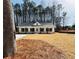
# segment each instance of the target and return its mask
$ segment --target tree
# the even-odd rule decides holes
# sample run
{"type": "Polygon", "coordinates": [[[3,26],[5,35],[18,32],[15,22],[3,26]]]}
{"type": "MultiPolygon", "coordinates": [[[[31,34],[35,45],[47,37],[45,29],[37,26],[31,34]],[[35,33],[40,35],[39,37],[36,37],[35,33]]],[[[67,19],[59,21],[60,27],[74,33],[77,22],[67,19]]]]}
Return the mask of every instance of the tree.
{"type": "MultiPolygon", "coordinates": [[[[51,9],[48,5],[45,9],[46,10],[46,14],[48,17],[49,18],[50,17],[52,12],[51,13],[51,9]]],[[[52,16],[51,19],[47,19],[47,22],[51,22],[52,20],[52,16]]]]}
{"type": "Polygon", "coordinates": [[[33,11],[33,9],[35,6],[36,5],[35,2],[28,0],[23,0],[23,4],[21,4],[22,11],[23,23],[30,22],[32,13],[33,11]]]}
{"type": "Polygon", "coordinates": [[[24,23],[29,20],[26,19],[26,16],[28,16],[28,8],[29,8],[27,3],[24,2],[23,5],[22,9],[23,11],[23,23],[24,23]]]}
{"type": "Polygon", "coordinates": [[[45,20],[46,15],[45,17],[46,13],[46,11],[43,7],[43,9],[44,21],[45,22],[46,18],[45,20]]]}
{"type": "Polygon", "coordinates": [[[4,16],[3,14],[3,56],[4,58],[9,56],[13,57],[11,58],[13,59],[13,58],[15,51],[15,41],[16,43],[15,37],[15,33],[14,35],[15,31],[14,21],[13,10],[11,3],[11,1],[9,0],[3,0],[3,10],[4,8],[3,12],[4,16]]]}
{"type": "Polygon", "coordinates": [[[24,3],[27,3],[31,0],[23,0],[24,3]]]}
{"type": "Polygon", "coordinates": [[[60,21],[61,23],[61,18],[63,18],[59,15],[61,15],[62,8],[63,10],[62,4],[58,4],[57,7],[57,14],[58,14],[56,19],[57,25],[57,27],[60,27],[61,26],[60,21]]]}
{"type": "Polygon", "coordinates": [[[28,13],[29,17],[29,21],[30,23],[32,11],[34,6],[34,2],[28,2],[28,6],[29,8],[28,13]]]}
{"type": "Polygon", "coordinates": [[[58,13],[58,17],[60,17],[60,13],[62,9],[62,4],[58,4],[57,7],[58,13]]]}
{"type": "Polygon", "coordinates": [[[67,14],[66,12],[63,12],[63,29],[65,25],[64,26],[65,22],[64,23],[65,19],[65,18],[67,14]]]}
{"type": "Polygon", "coordinates": [[[72,29],[75,30],[75,25],[76,24],[72,25],[72,29]]]}
{"type": "Polygon", "coordinates": [[[43,8],[42,5],[39,5],[37,6],[39,11],[38,13],[40,18],[41,23],[42,21],[42,12],[43,8]]]}
{"type": "Polygon", "coordinates": [[[21,12],[20,3],[19,5],[18,3],[14,5],[14,15],[17,15],[15,16],[16,26],[18,26],[20,17],[21,16],[21,12]]]}
{"type": "Polygon", "coordinates": [[[39,19],[37,18],[38,12],[38,8],[36,7],[33,8],[34,19],[33,19],[35,22],[39,19]]]}
{"type": "Polygon", "coordinates": [[[24,16],[25,14],[25,20],[28,18],[30,18],[26,21],[30,22],[31,18],[31,13],[33,9],[33,8],[36,4],[32,1],[30,3],[30,0],[23,0],[24,3],[23,4],[24,14],[25,12],[24,16]],[[26,18],[27,15],[28,17],[26,18]]]}
{"type": "Polygon", "coordinates": [[[51,19],[54,26],[56,22],[56,5],[53,5],[51,9],[51,19]]]}

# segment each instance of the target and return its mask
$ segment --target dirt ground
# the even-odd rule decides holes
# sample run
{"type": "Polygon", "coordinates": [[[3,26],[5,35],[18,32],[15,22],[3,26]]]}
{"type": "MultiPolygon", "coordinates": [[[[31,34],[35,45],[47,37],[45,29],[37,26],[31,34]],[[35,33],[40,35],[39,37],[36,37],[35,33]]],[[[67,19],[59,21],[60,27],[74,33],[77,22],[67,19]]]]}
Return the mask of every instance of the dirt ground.
{"type": "Polygon", "coordinates": [[[14,59],[75,59],[75,41],[74,34],[70,34],[66,33],[68,34],[64,33],[55,33],[51,34],[25,34],[27,35],[19,39],[18,38],[16,42],[17,46],[17,51],[15,56],[14,59]]]}
{"type": "Polygon", "coordinates": [[[67,58],[64,52],[61,50],[51,45],[40,40],[28,40],[24,39],[22,40],[18,40],[17,43],[17,52],[15,56],[15,59],[67,59],[67,58]]]}
{"type": "Polygon", "coordinates": [[[23,36],[23,39],[35,40],[39,40],[49,43],[49,44],[54,46],[60,49],[66,53],[64,54],[66,54],[68,59],[75,59],[75,34],[61,33],[55,33],[51,34],[29,34],[31,35],[27,34],[24,38],[23,36]]]}

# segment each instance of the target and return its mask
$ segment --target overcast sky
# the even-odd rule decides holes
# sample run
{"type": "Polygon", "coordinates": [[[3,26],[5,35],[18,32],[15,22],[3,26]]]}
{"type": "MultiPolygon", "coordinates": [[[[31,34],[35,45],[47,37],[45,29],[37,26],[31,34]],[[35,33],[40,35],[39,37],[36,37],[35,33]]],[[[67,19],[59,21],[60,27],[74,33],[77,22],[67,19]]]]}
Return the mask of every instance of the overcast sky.
{"type": "MultiPolygon", "coordinates": [[[[51,6],[53,2],[55,2],[63,4],[64,10],[65,11],[67,12],[66,23],[66,25],[71,25],[75,23],[75,7],[74,0],[33,0],[36,4],[43,4],[45,6],[50,5],[51,6]]],[[[12,0],[13,4],[19,3],[23,3],[23,0],[12,0]]],[[[32,0],[31,0],[31,1],[32,1],[32,0]]]]}

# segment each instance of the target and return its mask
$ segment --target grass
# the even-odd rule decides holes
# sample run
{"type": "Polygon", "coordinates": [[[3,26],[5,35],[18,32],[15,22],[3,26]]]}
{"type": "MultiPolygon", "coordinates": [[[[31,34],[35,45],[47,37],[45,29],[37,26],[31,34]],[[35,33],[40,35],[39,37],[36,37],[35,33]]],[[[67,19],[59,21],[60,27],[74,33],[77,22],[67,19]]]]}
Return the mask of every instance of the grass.
{"type": "Polygon", "coordinates": [[[54,46],[60,49],[66,53],[64,54],[66,54],[68,59],[75,59],[75,55],[74,57],[75,53],[75,41],[74,34],[60,33],[54,33],[52,34],[28,34],[21,39],[25,39],[34,40],[39,40],[49,43],[49,44],[54,46]]]}
{"type": "Polygon", "coordinates": [[[25,36],[19,39],[18,38],[16,42],[17,46],[17,51],[15,56],[14,59],[75,59],[75,41],[74,34],[62,33],[55,33],[51,34],[28,34],[25,36]]]}
{"type": "Polygon", "coordinates": [[[67,59],[67,58],[63,51],[51,45],[50,44],[40,40],[31,40],[27,39],[29,40],[23,39],[25,40],[18,40],[17,43],[17,52],[14,59],[60,59],[58,58],[63,59],[67,59]]]}

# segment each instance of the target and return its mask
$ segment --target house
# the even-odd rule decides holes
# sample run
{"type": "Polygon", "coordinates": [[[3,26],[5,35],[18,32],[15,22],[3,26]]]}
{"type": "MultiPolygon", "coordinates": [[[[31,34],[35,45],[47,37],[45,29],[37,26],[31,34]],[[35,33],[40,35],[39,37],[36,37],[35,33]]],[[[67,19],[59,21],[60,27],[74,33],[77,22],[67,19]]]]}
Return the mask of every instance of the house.
{"type": "Polygon", "coordinates": [[[53,33],[55,31],[54,28],[55,26],[51,23],[42,23],[36,22],[34,23],[29,23],[31,24],[28,23],[22,24],[18,26],[16,26],[16,33],[28,33],[26,34],[31,33],[33,34],[38,33],[36,34],[41,33],[53,33]]]}

